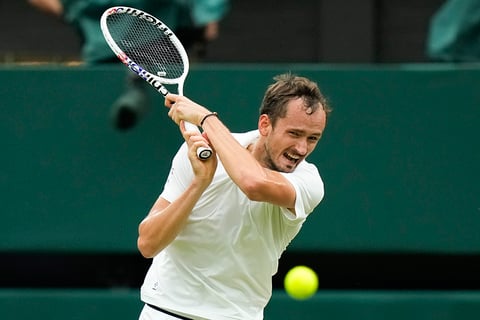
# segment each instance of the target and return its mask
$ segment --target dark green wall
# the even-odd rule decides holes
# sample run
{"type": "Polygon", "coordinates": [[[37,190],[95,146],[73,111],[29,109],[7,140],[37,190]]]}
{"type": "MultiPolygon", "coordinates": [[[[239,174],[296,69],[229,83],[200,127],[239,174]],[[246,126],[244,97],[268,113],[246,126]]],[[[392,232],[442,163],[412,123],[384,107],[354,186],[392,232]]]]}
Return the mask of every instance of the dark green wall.
{"type": "MultiPolygon", "coordinates": [[[[303,319],[307,320],[328,319],[355,320],[359,319],[380,320],[403,320],[407,319],[418,320],[450,320],[477,319],[480,312],[480,293],[463,291],[445,292],[438,292],[426,291],[421,292],[399,291],[323,291],[306,301],[296,301],[290,298],[284,293],[276,291],[265,311],[265,320],[292,320],[303,319]]],[[[31,290],[0,290],[0,313],[5,320],[42,319],[96,320],[113,319],[137,319],[142,307],[137,291],[127,290],[31,290]]]]}
{"type": "MultiPolygon", "coordinates": [[[[315,79],[331,101],[334,109],[324,137],[310,160],[318,164],[326,185],[326,197],[292,245],[291,250],[386,251],[476,253],[480,252],[480,186],[480,151],[478,139],[480,135],[480,68],[443,65],[355,66],[281,65],[202,65],[194,67],[187,81],[185,91],[188,96],[216,111],[232,131],[250,130],[256,126],[257,110],[265,88],[274,75],[289,70],[315,79]]],[[[138,225],[161,190],[172,157],[181,140],[178,130],[166,115],[162,99],[152,91],[151,97],[154,107],[143,121],[131,131],[119,132],[113,129],[109,117],[109,106],[122,91],[125,70],[121,67],[98,69],[41,67],[0,68],[1,123],[0,128],[2,143],[0,187],[1,200],[0,251],[44,250],[49,251],[105,251],[134,252],[138,225]]]]}

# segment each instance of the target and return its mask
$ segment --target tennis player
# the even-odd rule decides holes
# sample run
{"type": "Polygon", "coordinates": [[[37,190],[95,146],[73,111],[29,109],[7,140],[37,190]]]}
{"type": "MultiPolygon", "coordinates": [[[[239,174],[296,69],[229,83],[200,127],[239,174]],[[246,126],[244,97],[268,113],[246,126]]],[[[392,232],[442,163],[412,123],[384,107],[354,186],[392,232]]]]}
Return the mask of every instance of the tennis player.
{"type": "Polygon", "coordinates": [[[277,75],[274,83],[268,87],[261,106],[257,130],[233,135],[222,122],[220,116],[183,96],[168,94],[165,103],[169,110],[169,116],[178,124],[186,141],[175,156],[164,189],[146,217],[139,225],[138,247],[142,255],[154,259],[141,288],[141,298],[145,305],[139,319],[263,319],[264,309],[272,295],[272,276],[277,272],[279,257],[299,231],[308,216],[324,197],[324,186],[317,168],[306,160],[322,136],[330,109],[317,84],[306,78],[289,74],[277,75]],[[214,150],[214,156],[206,161],[198,160],[195,149],[208,143],[214,150]],[[185,131],[183,120],[203,127],[204,134],[185,131]]]}

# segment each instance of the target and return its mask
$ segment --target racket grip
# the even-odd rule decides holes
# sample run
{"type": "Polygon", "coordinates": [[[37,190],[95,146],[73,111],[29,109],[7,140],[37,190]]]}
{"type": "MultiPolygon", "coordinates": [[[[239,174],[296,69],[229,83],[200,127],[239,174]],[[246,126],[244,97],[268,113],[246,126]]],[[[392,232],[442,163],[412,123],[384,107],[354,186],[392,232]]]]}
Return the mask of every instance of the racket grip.
{"type": "Polygon", "coordinates": [[[211,149],[207,147],[199,147],[196,152],[197,152],[197,157],[201,160],[206,160],[210,158],[212,154],[213,153],[211,149]]]}
{"type": "Polygon", "coordinates": [[[185,122],[184,124],[187,131],[191,131],[200,132],[200,129],[195,125],[189,122],[185,122]]]}
{"type": "MultiPolygon", "coordinates": [[[[206,160],[210,158],[213,152],[212,152],[211,148],[207,147],[200,147],[196,150],[197,156],[200,160],[206,160]]],[[[185,122],[185,129],[188,131],[193,131],[200,132],[199,128],[195,125],[191,123],[187,122],[185,122]]]]}

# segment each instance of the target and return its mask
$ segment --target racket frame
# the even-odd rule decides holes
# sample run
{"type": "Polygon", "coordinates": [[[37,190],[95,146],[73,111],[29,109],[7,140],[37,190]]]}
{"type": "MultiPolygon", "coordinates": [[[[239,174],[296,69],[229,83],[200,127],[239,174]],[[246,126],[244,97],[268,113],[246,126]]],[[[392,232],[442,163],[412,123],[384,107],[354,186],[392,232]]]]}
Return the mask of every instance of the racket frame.
{"type": "MultiPolygon", "coordinates": [[[[177,86],[178,94],[183,96],[183,91],[184,83],[189,71],[189,61],[187,53],[182,44],[171,29],[159,19],[139,9],[125,6],[116,6],[108,9],[102,14],[100,21],[100,25],[104,38],[111,49],[121,62],[126,65],[129,69],[147,82],[157,91],[165,97],[169,92],[164,84],[177,86]],[[127,14],[144,20],[156,27],[167,36],[174,45],[181,57],[184,67],[183,73],[178,77],[173,79],[161,77],[146,70],[125,54],[123,50],[119,47],[112,37],[108,29],[107,22],[108,17],[116,14],[127,14]]],[[[197,155],[200,159],[205,160],[209,158],[212,154],[212,149],[201,147],[197,149],[197,155]]],[[[186,129],[190,131],[200,131],[197,126],[189,122],[185,122],[186,129]]]]}

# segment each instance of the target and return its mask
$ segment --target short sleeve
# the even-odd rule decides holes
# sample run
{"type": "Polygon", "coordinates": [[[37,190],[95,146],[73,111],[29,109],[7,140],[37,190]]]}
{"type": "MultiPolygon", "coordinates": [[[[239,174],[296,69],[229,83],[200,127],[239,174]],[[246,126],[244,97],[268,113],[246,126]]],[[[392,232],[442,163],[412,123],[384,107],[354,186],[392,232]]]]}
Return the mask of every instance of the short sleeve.
{"type": "Polygon", "coordinates": [[[192,179],[193,177],[193,172],[188,157],[187,152],[188,152],[186,143],[184,142],[174,157],[172,163],[167,179],[165,183],[164,188],[160,196],[170,202],[172,202],[179,197],[186,188],[192,179]]]}
{"type": "Polygon", "coordinates": [[[324,196],[324,185],[317,168],[312,164],[304,161],[293,173],[282,173],[289,181],[295,189],[296,194],[295,207],[296,216],[292,214],[287,218],[294,219],[303,219],[314,210],[316,206],[320,203],[324,196]]]}

